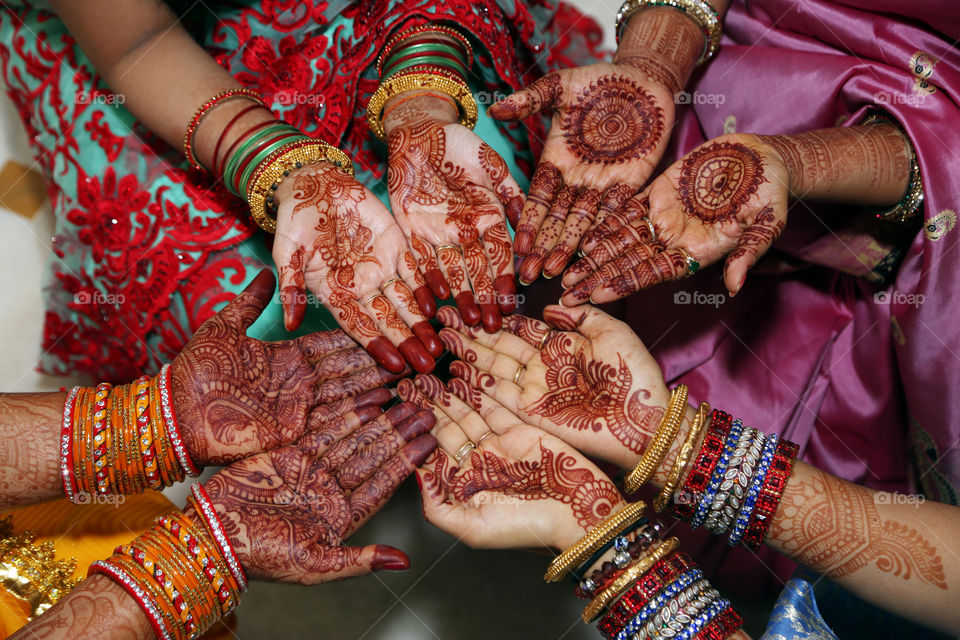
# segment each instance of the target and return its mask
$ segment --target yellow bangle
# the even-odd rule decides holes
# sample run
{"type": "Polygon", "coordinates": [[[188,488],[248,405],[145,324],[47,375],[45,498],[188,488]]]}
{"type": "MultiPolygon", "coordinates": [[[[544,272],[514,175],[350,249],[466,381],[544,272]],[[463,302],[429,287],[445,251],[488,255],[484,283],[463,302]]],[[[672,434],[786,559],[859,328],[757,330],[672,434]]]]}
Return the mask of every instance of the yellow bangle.
{"type": "Polygon", "coordinates": [[[624,483],[627,493],[633,493],[649,481],[667,453],[679,430],[686,407],[687,393],[688,389],[686,385],[680,384],[672,391],[669,403],[653,437],[636,466],[626,477],[624,483]]]}
{"type": "Polygon", "coordinates": [[[368,103],[367,116],[370,128],[376,136],[382,140],[386,140],[386,133],[381,120],[384,106],[394,96],[410,90],[433,90],[446,94],[456,101],[461,110],[460,124],[472,129],[476,124],[478,117],[478,108],[471,91],[465,82],[437,74],[427,73],[411,73],[392,76],[382,82],[368,103]]]}
{"type": "Polygon", "coordinates": [[[671,537],[663,542],[652,552],[627,569],[603,591],[592,600],[582,613],[582,618],[585,623],[590,623],[600,615],[612,601],[616,599],[629,585],[643,576],[650,568],[664,557],[678,548],[679,542],[676,537],[671,537]]]}
{"type": "Polygon", "coordinates": [[[690,459],[705,424],[711,408],[707,402],[701,402],[692,422],[691,428],[678,454],[664,487],[654,500],[653,505],[656,512],[662,512],[667,508],[682,474],[690,459]]]}
{"type": "Polygon", "coordinates": [[[572,568],[584,561],[597,550],[631,524],[635,522],[643,515],[646,505],[642,500],[627,505],[616,513],[608,517],[598,524],[573,545],[567,549],[553,560],[549,566],[544,576],[545,582],[555,582],[564,578],[572,568]]]}

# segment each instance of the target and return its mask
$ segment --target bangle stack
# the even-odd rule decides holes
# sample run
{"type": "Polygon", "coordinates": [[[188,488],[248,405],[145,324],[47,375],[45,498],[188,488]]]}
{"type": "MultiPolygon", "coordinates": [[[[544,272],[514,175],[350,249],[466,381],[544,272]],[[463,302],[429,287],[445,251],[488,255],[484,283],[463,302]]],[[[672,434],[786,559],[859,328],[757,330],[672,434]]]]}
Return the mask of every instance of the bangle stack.
{"type": "Polygon", "coordinates": [[[905,140],[911,169],[906,193],[902,200],[893,207],[885,211],[874,212],[877,219],[905,224],[911,224],[918,217],[922,207],[924,198],[922,178],[919,163],[911,140],[899,121],[885,112],[877,111],[866,117],[860,124],[869,125],[884,123],[897,127],[905,140]]]}
{"type": "Polygon", "coordinates": [[[425,90],[434,91],[452,98],[460,111],[460,123],[470,128],[475,126],[478,116],[478,109],[466,79],[472,65],[473,51],[468,39],[458,31],[446,26],[430,24],[398,33],[388,41],[377,63],[377,69],[382,81],[368,104],[367,115],[369,125],[374,134],[382,140],[386,140],[386,133],[382,123],[384,106],[393,97],[404,92],[414,90],[425,90]]]}
{"type": "MultiPolygon", "coordinates": [[[[155,526],[129,544],[118,546],[110,558],[92,564],[88,574],[104,574],[120,584],[138,603],[146,614],[157,637],[166,640],[192,640],[199,637],[219,619],[230,613],[239,602],[245,583],[238,580],[221,543],[214,537],[210,516],[192,495],[187,501],[197,514],[196,522],[180,512],[158,518],[155,526]]],[[[222,526],[213,514],[217,529],[222,532],[222,526]]]]}
{"type": "Polygon", "coordinates": [[[671,447],[681,425],[686,407],[688,389],[686,385],[680,384],[673,390],[667,407],[654,435],[634,469],[625,477],[624,484],[627,493],[634,493],[651,479],[671,447]]]}
{"type": "Polygon", "coordinates": [[[703,51],[696,64],[701,64],[712,57],[716,52],[719,46],[722,34],[721,22],[718,12],[705,0],[626,0],[618,11],[615,22],[615,36],[619,44],[622,28],[633,15],[646,8],[655,7],[670,7],[682,11],[698,24],[703,32],[705,39],[703,51]]]}
{"type": "Polygon", "coordinates": [[[222,92],[212,97],[201,105],[195,112],[185,131],[183,147],[185,157],[192,167],[196,169],[204,169],[195,156],[193,145],[193,139],[199,125],[206,115],[217,105],[232,99],[243,98],[253,101],[261,107],[265,107],[263,100],[259,94],[250,89],[239,87],[222,92]]]}
{"type": "Polygon", "coordinates": [[[65,495],[74,502],[82,502],[94,495],[142,493],[145,489],[161,489],[183,480],[185,475],[195,476],[200,472],[190,458],[182,440],[170,392],[170,366],[166,364],[154,378],[142,377],[131,384],[115,387],[103,382],[96,387],[75,387],[69,393],[64,408],[61,427],[60,467],[65,495]]]}

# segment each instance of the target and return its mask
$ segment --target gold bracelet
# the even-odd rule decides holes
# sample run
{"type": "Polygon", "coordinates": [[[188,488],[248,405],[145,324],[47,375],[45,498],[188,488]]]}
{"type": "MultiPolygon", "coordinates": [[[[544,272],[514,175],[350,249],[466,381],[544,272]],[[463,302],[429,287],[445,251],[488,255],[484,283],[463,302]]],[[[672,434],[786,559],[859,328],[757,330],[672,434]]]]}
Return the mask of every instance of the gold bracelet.
{"type": "Polygon", "coordinates": [[[689,432],[678,454],[664,487],[654,500],[653,505],[656,512],[662,512],[667,508],[682,474],[688,463],[698,441],[711,409],[709,403],[701,402],[695,415],[689,432]]]}
{"type": "Polygon", "coordinates": [[[874,214],[878,219],[903,224],[912,224],[920,211],[924,198],[922,178],[918,161],[911,139],[898,120],[885,112],[879,111],[873,113],[865,118],[859,125],[874,125],[880,123],[888,124],[897,128],[905,139],[911,169],[906,193],[899,203],[884,211],[874,211],[874,214]]]}
{"type": "Polygon", "coordinates": [[[322,162],[329,162],[349,174],[354,175],[354,169],[352,161],[343,151],[321,140],[314,140],[307,143],[300,141],[291,144],[296,146],[286,151],[281,150],[264,169],[258,168],[256,182],[251,180],[251,186],[246,198],[251,210],[251,217],[261,228],[270,233],[275,233],[277,220],[266,212],[266,199],[272,185],[292,169],[322,162]]]}
{"type": "Polygon", "coordinates": [[[616,599],[629,585],[643,576],[652,566],[677,549],[679,542],[676,537],[671,537],[663,542],[652,552],[627,569],[603,591],[592,600],[582,613],[582,618],[585,623],[590,623],[600,615],[612,601],[616,599]]]}
{"type": "Polygon", "coordinates": [[[475,126],[478,118],[478,108],[471,91],[465,82],[437,74],[427,73],[411,73],[392,76],[382,82],[370,100],[367,107],[367,117],[370,128],[379,139],[386,140],[386,133],[381,119],[384,106],[394,96],[407,91],[420,89],[438,91],[451,97],[458,103],[461,113],[459,123],[471,129],[475,126]]]}
{"type": "Polygon", "coordinates": [[[627,505],[598,524],[573,545],[564,551],[551,562],[543,578],[547,582],[555,582],[564,578],[572,568],[585,560],[597,550],[622,531],[626,527],[635,522],[643,515],[646,505],[642,500],[627,505]]]}
{"type": "Polygon", "coordinates": [[[627,493],[633,493],[649,481],[667,453],[680,428],[686,406],[688,388],[683,383],[672,390],[670,401],[651,441],[645,450],[640,460],[631,472],[626,476],[624,483],[627,493]]]}
{"type": "Polygon", "coordinates": [[[686,14],[700,26],[705,38],[703,50],[695,65],[699,65],[712,57],[718,49],[722,35],[722,28],[719,15],[715,9],[705,0],[626,0],[620,8],[616,16],[615,25],[615,34],[617,42],[619,43],[622,26],[635,14],[644,8],[665,6],[680,10],[686,14]]]}

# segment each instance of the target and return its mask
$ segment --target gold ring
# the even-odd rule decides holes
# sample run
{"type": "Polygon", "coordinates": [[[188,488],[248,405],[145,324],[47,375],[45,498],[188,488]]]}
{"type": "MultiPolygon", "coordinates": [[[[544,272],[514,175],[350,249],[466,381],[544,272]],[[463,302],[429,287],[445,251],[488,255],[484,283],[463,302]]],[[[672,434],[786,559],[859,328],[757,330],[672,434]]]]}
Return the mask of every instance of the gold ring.
{"type": "Polygon", "coordinates": [[[468,440],[458,451],[454,456],[454,458],[458,465],[466,455],[476,447],[476,444],[468,440]]]}
{"type": "Polygon", "coordinates": [[[523,372],[525,371],[526,367],[524,364],[520,364],[518,367],[516,372],[513,378],[513,384],[518,384],[518,381],[523,372]]]}
{"type": "Polygon", "coordinates": [[[484,440],[495,432],[491,429],[486,432],[476,441],[475,446],[479,447],[483,441],[484,440]]]}
{"type": "Polygon", "coordinates": [[[394,283],[402,281],[401,277],[393,277],[381,284],[379,288],[381,292],[390,285],[394,283]]]}
{"type": "Polygon", "coordinates": [[[677,248],[683,256],[686,263],[688,274],[689,276],[693,276],[699,271],[701,266],[700,263],[685,250],[682,248],[677,248]]]}
{"type": "Polygon", "coordinates": [[[442,244],[444,245],[439,245],[435,247],[435,251],[438,252],[442,250],[449,249],[453,249],[461,253],[461,249],[460,245],[450,244],[442,244]]]}
{"type": "Polygon", "coordinates": [[[538,351],[542,351],[547,341],[550,336],[550,330],[548,330],[543,336],[540,341],[537,347],[538,351]]]}
{"type": "Polygon", "coordinates": [[[386,297],[384,293],[379,292],[370,296],[365,300],[361,304],[361,306],[365,307],[374,299],[380,297],[386,297]]]}

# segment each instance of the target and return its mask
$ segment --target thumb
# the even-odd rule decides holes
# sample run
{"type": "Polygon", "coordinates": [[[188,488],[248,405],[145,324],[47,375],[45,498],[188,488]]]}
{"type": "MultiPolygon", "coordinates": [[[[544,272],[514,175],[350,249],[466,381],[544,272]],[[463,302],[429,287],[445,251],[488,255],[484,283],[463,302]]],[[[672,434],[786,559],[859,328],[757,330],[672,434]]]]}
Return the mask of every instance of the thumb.
{"type": "Polygon", "coordinates": [[[724,284],[732,297],[739,293],[745,281],[747,273],[767,251],[783,230],[784,222],[775,216],[773,207],[768,207],[759,214],[754,222],[746,227],[739,236],[736,247],[728,255],[725,261],[724,272],[724,284]]]}
{"type": "Polygon", "coordinates": [[[592,340],[600,336],[603,332],[625,328],[629,329],[625,324],[590,304],[585,304],[568,308],[562,305],[550,305],[545,308],[543,314],[544,321],[562,331],[575,331],[592,340]]]}
{"type": "Polygon", "coordinates": [[[307,585],[365,575],[375,571],[402,571],[410,568],[410,558],[403,552],[393,547],[382,545],[370,545],[362,547],[339,546],[329,547],[320,545],[315,553],[310,553],[304,560],[306,574],[303,580],[307,585]]]}
{"type": "Polygon", "coordinates": [[[283,310],[285,328],[289,331],[293,331],[300,326],[306,311],[306,297],[303,292],[305,285],[304,271],[306,263],[306,249],[302,244],[292,251],[286,251],[286,247],[281,247],[279,243],[275,243],[274,254],[275,263],[279,266],[280,288],[280,298],[283,310]]]}
{"type": "Polygon", "coordinates": [[[557,73],[549,73],[526,87],[495,103],[488,108],[488,115],[497,120],[510,121],[519,120],[527,117],[534,113],[555,107],[559,101],[563,92],[560,77],[557,73]]]}
{"type": "Polygon", "coordinates": [[[244,331],[255,322],[272,298],[275,287],[275,279],[271,270],[263,268],[254,278],[239,295],[238,295],[221,311],[220,315],[228,324],[244,331]]]}

